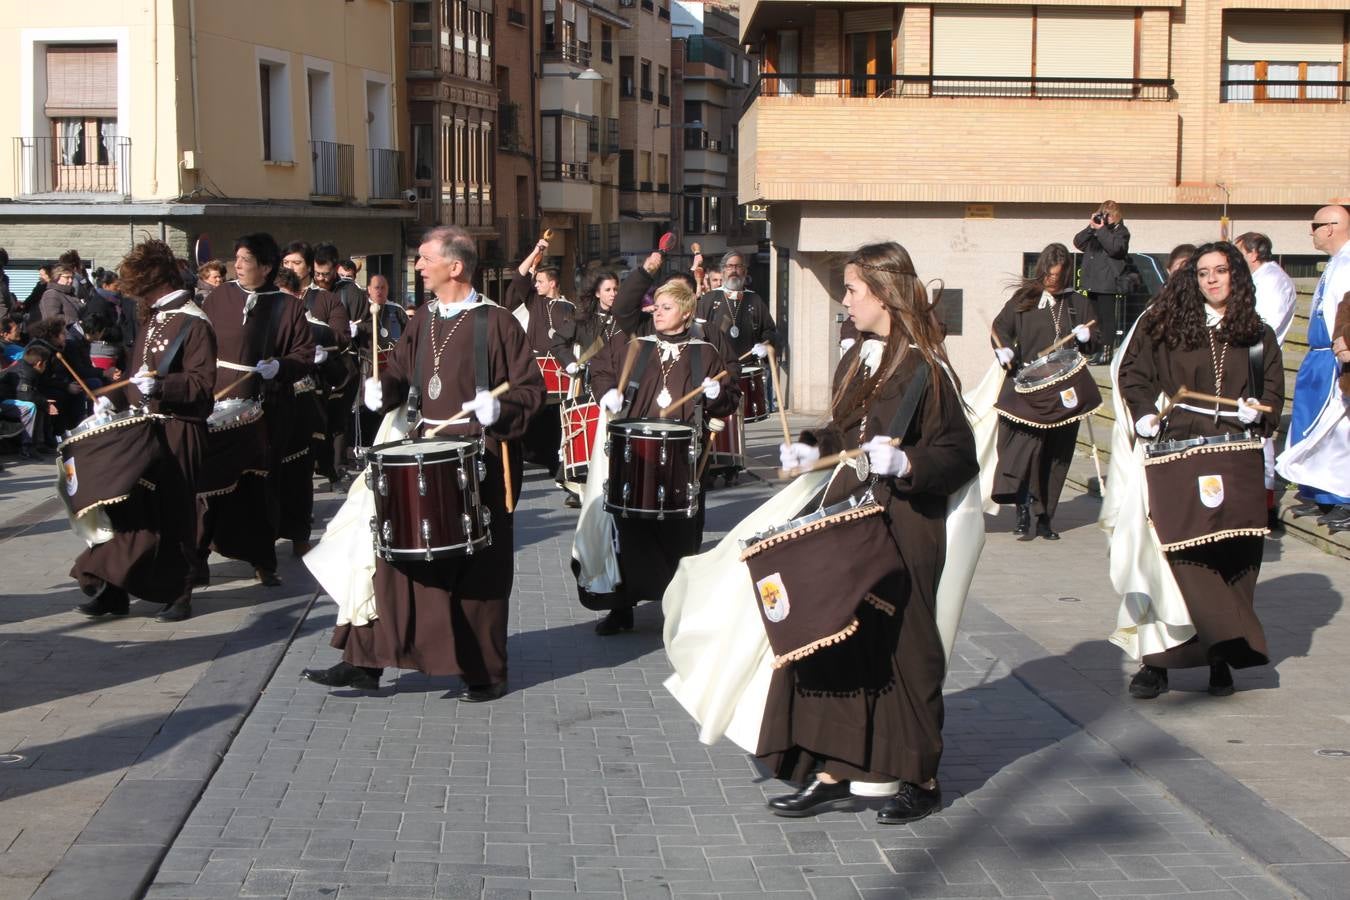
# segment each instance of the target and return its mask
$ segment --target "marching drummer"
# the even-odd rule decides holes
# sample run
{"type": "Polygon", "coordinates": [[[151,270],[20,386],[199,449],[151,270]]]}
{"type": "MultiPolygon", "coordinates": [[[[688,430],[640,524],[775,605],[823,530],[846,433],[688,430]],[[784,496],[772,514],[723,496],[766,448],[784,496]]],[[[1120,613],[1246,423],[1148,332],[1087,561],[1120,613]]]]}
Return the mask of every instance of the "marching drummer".
{"type": "MultiPolygon", "coordinates": [[[[363,379],[371,377],[374,370],[373,353],[382,361],[397,343],[409,324],[409,318],[401,304],[389,302],[389,281],[383,274],[371,274],[367,284],[369,308],[365,317],[351,323],[352,341],[360,357],[363,379]]],[[[359,404],[357,426],[358,446],[368,448],[374,438],[380,423],[379,415],[359,404]]]]}
{"type": "Polygon", "coordinates": [[[745,353],[752,353],[758,360],[766,359],[770,345],[781,353],[781,341],[768,304],[756,292],[746,289],[748,271],[745,256],[736,250],[729,250],[723,256],[720,263],[721,285],[703,294],[699,299],[695,317],[709,331],[724,334],[728,340],[729,348],[739,360],[745,353]]]}
{"type": "MultiPolygon", "coordinates": [[[[1284,400],[1284,375],[1281,351],[1273,332],[1256,313],[1254,284],[1242,254],[1228,241],[1201,245],[1166,285],[1139,321],[1118,369],[1119,388],[1139,439],[1178,441],[1244,433],[1269,437],[1278,427],[1284,400]],[[1172,397],[1180,388],[1228,399],[1232,407],[1206,401],[1182,400],[1161,420],[1157,403],[1160,393],[1172,397]]],[[[1151,699],[1168,690],[1168,669],[1209,665],[1208,691],[1218,697],[1234,693],[1231,669],[1265,665],[1269,660],[1266,638],[1252,604],[1263,555],[1262,536],[1240,535],[1166,552],[1166,559],[1196,631],[1195,637],[1162,651],[1143,655],[1141,668],[1132,678],[1128,692],[1137,699],[1151,699]]],[[[1209,506],[1225,504],[1224,482],[1212,496],[1198,496],[1205,485],[1182,487],[1186,499],[1209,506]]],[[[1262,457],[1253,453],[1251,483],[1263,499],[1262,457]]]]}
{"type": "Polygon", "coordinates": [[[588,275],[571,315],[556,321],[557,341],[577,356],[579,371],[575,371],[571,397],[563,403],[564,434],[562,438],[563,470],[560,480],[567,495],[564,502],[569,508],[580,508],[583,474],[589,459],[589,451],[595,437],[591,416],[595,408],[577,409],[596,402],[589,381],[589,362],[582,362],[612,339],[618,328],[612,309],[618,290],[618,276],[610,271],[599,271],[588,275]],[[579,429],[586,429],[585,435],[574,433],[579,429]]]}
{"type": "MultiPolygon", "coordinates": [[[[613,308],[622,329],[592,364],[592,384],[603,408],[616,417],[640,419],[665,416],[668,421],[695,425],[701,433],[708,418],[733,412],[739,400],[734,359],[727,360],[717,346],[690,334],[697,296],[685,281],[674,278],[655,289],[650,317],[641,312],[641,299],[664,258],[658,250],[625,279],[613,308]],[[638,345],[628,366],[630,341],[638,345]],[[674,405],[697,389],[700,393],[674,405]],[[627,384],[619,384],[628,368],[627,384]]],[[[633,608],[639,600],[660,600],[682,557],[698,552],[702,542],[703,502],[701,487],[697,515],[687,518],[669,517],[663,520],[638,519],[615,516],[623,587],[610,613],[596,625],[596,634],[609,635],[633,628],[633,608]]]]}
{"type": "MultiPolygon", "coordinates": [[[[807,467],[826,455],[862,447],[866,452],[837,469],[824,493],[825,506],[870,494],[881,505],[902,573],[874,585],[858,585],[876,601],[858,604],[858,633],[774,670],[760,732],[758,756],[775,776],[805,783],[798,792],[773,799],[768,806],[777,816],[800,817],[853,806],[851,782],[901,784],[877,817],[881,824],[911,823],[941,808],[941,793],[936,780],[942,750],[943,698],[946,657],[936,622],[936,593],[947,550],[946,514],[949,496],[964,487],[979,471],[974,440],[943,345],[942,329],[907,251],[895,242],[860,247],[845,266],[843,302],[862,339],[842,357],[835,373],[830,423],[780,450],[783,468],[807,467]]],[[[811,605],[811,597],[791,597],[794,610],[811,605]]],[[[828,549],[849,554],[851,546],[828,549]]]]}
{"type": "Polygon", "coordinates": [[[343,661],[325,670],[305,670],[306,678],[327,686],[375,690],[384,667],[414,669],[430,675],[460,675],[468,686],[459,699],[466,702],[493,701],[506,693],[508,601],[513,583],[513,516],[509,499],[519,495],[522,477],[518,440],[543,403],[544,386],[523,330],[509,312],[479,296],[472,283],[477,257],[474,240],[461,228],[446,225],[430,232],[420,246],[416,269],[433,295],[382,365],[378,376],[365,381],[362,400],[369,409],[388,412],[404,404],[415,434],[447,424],[440,438],[481,439],[481,501],[488,513],[492,545],[469,555],[414,561],[376,560],[373,581],[376,617],[368,623],[338,625],[331,644],[343,652],[343,661]],[[489,389],[509,382],[509,388],[497,398],[489,389]],[[451,417],[467,412],[466,421],[450,423],[451,417]]]}
{"type": "MultiPolygon", "coordinates": [[[[1072,334],[1075,351],[1086,354],[1096,350],[1097,336],[1089,300],[1072,289],[1072,258],[1066,246],[1053,242],[1040,253],[1031,276],[1022,280],[993,323],[996,359],[1008,372],[1009,383],[1022,366],[1036,358],[1044,348],[1058,345],[1061,339],[1072,334]]],[[[1032,426],[1000,415],[998,427],[998,462],[992,495],[995,502],[1016,504],[1017,519],[1014,531],[1023,541],[1039,537],[1049,540],[1059,540],[1052,523],[1076,445],[1079,420],[1053,427],[1032,426]],[[1030,527],[1033,512],[1036,518],[1034,533],[1030,527]]]]}
{"type": "MultiPolygon", "coordinates": [[[[70,572],[91,599],[77,608],[86,616],[126,615],[130,596],[166,605],[156,620],[171,623],[189,618],[196,554],[197,506],[195,484],[206,439],[206,419],[212,408],[212,389],[216,373],[216,340],[210,324],[185,287],[177,261],[168,245],[152,239],[135,246],[119,266],[120,291],[137,299],[141,327],[134,347],[129,384],[98,398],[95,414],[130,405],[142,405],[159,419],[167,455],[144,476],[154,481],[155,490],[142,492],[108,510],[115,533],[109,541],[91,546],[78,556],[70,572]],[[151,504],[156,511],[134,510],[122,514],[127,503],[151,504]]],[[[119,458],[82,460],[76,477],[98,481],[100,467],[121,468],[133,461],[119,458]]]]}

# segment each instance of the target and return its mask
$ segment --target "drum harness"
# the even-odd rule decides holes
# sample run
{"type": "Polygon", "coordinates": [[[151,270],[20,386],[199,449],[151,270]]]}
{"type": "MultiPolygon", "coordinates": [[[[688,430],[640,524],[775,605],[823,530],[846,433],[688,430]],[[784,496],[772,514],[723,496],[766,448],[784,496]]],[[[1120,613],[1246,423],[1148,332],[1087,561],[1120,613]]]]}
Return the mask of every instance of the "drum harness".
{"type": "MultiPolygon", "coordinates": [[[[419,318],[427,320],[414,362],[414,382],[409,391],[407,401],[407,425],[415,427],[424,421],[421,412],[421,386],[426,368],[427,347],[430,342],[432,318],[438,315],[438,311],[430,310],[419,318]]],[[[475,372],[475,392],[491,390],[487,342],[488,332],[488,311],[485,306],[482,310],[467,310],[460,314],[474,316],[473,327],[473,349],[475,372]]]]}
{"type": "MultiPolygon", "coordinates": [[[[1263,384],[1264,354],[1264,342],[1259,340],[1248,349],[1248,371],[1247,396],[1251,397],[1258,396],[1257,386],[1263,384]]],[[[1217,407],[1213,410],[1198,407],[1179,401],[1174,407],[1205,416],[1213,415],[1216,426],[1221,416],[1237,418],[1237,411],[1228,412],[1220,411],[1217,407]]],[[[1221,389],[1222,357],[1215,357],[1216,393],[1221,389]]],[[[1166,427],[1160,430],[1157,440],[1161,441],[1166,432],[1166,427]]],[[[1251,429],[1243,429],[1249,433],[1251,429]]]]}
{"type": "MultiPolygon", "coordinates": [[[[624,388],[623,401],[620,417],[625,417],[630,410],[643,375],[658,350],[655,342],[637,338],[644,345],[640,350],[628,382],[624,388]]],[[[697,339],[692,336],[682,352],[690,354],[690,374],[701,371],[701,343],[696,343],[697,339]]],[[[703,439],[703,403],[695,403],[693,424],[697,441],[701,443],[703,439]]]]}

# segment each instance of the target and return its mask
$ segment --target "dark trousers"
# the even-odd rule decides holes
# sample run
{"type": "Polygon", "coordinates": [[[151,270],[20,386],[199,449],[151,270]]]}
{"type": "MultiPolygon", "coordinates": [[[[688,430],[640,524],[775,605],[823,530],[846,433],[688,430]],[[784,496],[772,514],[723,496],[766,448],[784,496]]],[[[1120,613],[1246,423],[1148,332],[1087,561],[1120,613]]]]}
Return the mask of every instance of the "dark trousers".
{"type": "Polygon", "coordinates": [[[1088,292],[1088,297],[1093,308],[1101,340],[1103,353],[1109,353],[1117,347],[1122,336],[1117,334],[1119,318],[1117,313],[1118,305],[1123,303],[1123,298],[1120,294],[1110,293],[1088,292]]]}

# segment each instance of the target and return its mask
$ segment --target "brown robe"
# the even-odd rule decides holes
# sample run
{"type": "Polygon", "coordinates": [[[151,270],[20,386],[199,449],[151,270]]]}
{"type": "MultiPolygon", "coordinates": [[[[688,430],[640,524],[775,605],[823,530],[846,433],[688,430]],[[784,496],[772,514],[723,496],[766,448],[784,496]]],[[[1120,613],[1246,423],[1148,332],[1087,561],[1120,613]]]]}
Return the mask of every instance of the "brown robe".
{"type": "MultiPolygon", "coordinates": [[[[1055,428],[1034,428],[1000,417],[998,424],[998,466],[994,479],[992,500],[1003,504],[1031,502],[1033,515],[1053,519],[1072,459],[1079,429],[1078,421],[1055,428]]],[[[1013,349],[1015,356],[1006,381],[1011,382],[1016,371],[1039,356],[1042,350],[1069,334],[1076,325],[1091,321],[1094,315],[1088,298],[1070,290],[1057,295],[1053,307],[1019,311],[1017,298],[1008,301],[993,323],[993,330],[1002,346],[1013,349]]],[[[1098,330],[1093,325],[1091,343],[1084,345],[1074,341],[1069,346],[1087,354],[1096,350],[1098,330]]]]}
{"type": "MultiPolygon", "coordinates": [[[[1350,293],[1347,293],[1338,307],[1331,338],[1333,342],[1338,338],[1343,339],[1350,345],[1350,293]]],[[[1350,397],[1350,364],[1342,363],[1341,368],[1341,374],[1338,379],[1343,397],[1350,397]]]]}
{"type": "Polygon", "coordinates": [[[138,336],[129,370],[134,373],[144,365],[159,373],[161,389],[146,402],[133,385],[109,395],[119,409],[133,403],[146,405],[151,413],[168,416],[162,423],[166,453],[150,476],[156,485],[154,492],[139,488],[130,500],[106,508],[115,532],[113,539],[82,551],[73,564],[71,574],[88,593],[96,590],[100,581],[123,588],[128,594],[152,602],[169,604],[190,598],[193,572],[196,564],[197,518],[195,482],[206,440],[206,419],[212,408],[212,386],[215,382],[217,347],[210,323],[193,314],[177,313],[190,300],[186,293],[160,307],[138,336]],[[183,328],[190,328],[176,357],[165,372],[162,356],[183,328]]]}
{"type": "MultiPolygon", "coordinates": [[[[859,605],[857,634],[773,672],[756,754],[776,777],[803,782],[822,765],[836,777],[878,782],[902,780],[921,784],[936,776],[942,752],[944,649],[935,619],[936,588],[944,565],[946,545],[945,517],[949,496],[978,474],[974,437],[965,417],[961,397],[944,373],[931,373],[902,445],[912,467],[904,477],[877,478],[873,494],[881,505],[903,569],[870,590],[896,608],[891,616],[866,603],[859,605]]],[[[922,358],[911,351],[896,372],[866,403],[864,435],[859,435],[860,412],[835,416],[825,428],[803,435],[826,455],[857,447],[876,435],[884,435],[922,358]]],[[[824,497],[826,506],[863,493],[870,486],[847,467],[833,478],[824,497]]],[[[834,379],[836,391],[857,360],[861,345],[856,344],[842,357],[834,379]]],[[[847,552],[848,548],[825,547],[825,552],[847,552]]]]}
{"type": "MultiPolygon", "coordinates": [[[[280,362],[278,374],[270,383],[254,375],[231,389],[224,398],[263,398],[269,454],[269,477],[243,476],[234,491],[207,498],[205,522],[199,545],[203,557],[208,546],[225,556],[246,561],[264,571],[276,571],[275,542],[282,525],[283,511],[281,495],[287,481],[292,485],[285,506],[286,536],[309,538],[309,521],[312,515],[312,480],[309,475],[310,460],[306,457],[283,472],[282,462],[295,423],[294,383],[314,372],[314,344],[301,302],[269,285],[256,295],[256,306],[245,316],[244,309],[249,292],[230,281],[213,290],[203,306],[216,332],[218,360],[251,367],[268,354],[264,343],[277,303],[282,305],[271,342],[271,356],[280,362]]],[[[244,373],[221,365],[217,368],[215,390],[221,391],[244,373]]]]}
{"type": "Polygon", "coordinates": [[[704,293],[697,302],[695,317],[704,324],[706,333],[724,334],[736,358],[750,350],[757,343],[766,343],[781,352],[781,341],[769,307],[766,301],[753,291],[745,290],[735,299],[730,298],[723,287],[704,293]],[[735,337],[730,334],[733,327],[738,331],[735,337]]]}
{"type": "MultiPolygon", "coordinates": [[[[1244,427],[1236,418],[1222,415],[1216,425],[1213,417],[1178,408],[1170,412],[1161,440],[1177,440],[1249,430],[1263,437],[1272,436],[1278,426],[1284,402],[1284,375],[1281,351],[1271,328],[1264,327],[1262,384],[1249,386],[1249,348],[1228,344],[1223,354],[1223,384],[1216,384],[1213,359],[1208,344],[1195,349],[1171,348],[1148,335],[1141,321],[1119,366],[1119,385],[1134,422],[1156,411],[1155,403],[1160,392],[1172,396],[1182,385],[1199,392],[1234,398],[1256,396],[1275,411],[1244,427]]],[[[1263,538],[1244,536],[1165,553],[1198,633],[1194,639],[1161,653],[1144,656],[1143,663],[1166,668],[1193,667],[1224,660],[1237,669],[1269,663],[1265,634],[1254,609],[1254,594],[1263,555],[1263,538]]],[[[1188,401],[1204,409],[1204,402],[1188,401]]]]}
{"type": "Polygon", "coordinates": [[[322,326],[311,323],[311,331],[315,341],[329,352],[327,359],[316,367],[316,377],[319,389],[317,399],[321,406],[321,419],[317,422],[311,444],[313,466],[318,474],[336,481],[339,468],[344,467],[347,444],[346,438],[352,422],[354,404],[359,384],[359,368],[355,356],[347,350],[351,345],[350,320],[346,306],[337,294],[310,285],[306,288],[302,299],[308,319],[320,321],[322,326]]]}
{"type": "Polygon", "coordinates": [[[437,318],[437,300],[424,305],[382,367],[380,377],[386,411],[403,403],[415,376],[418,348],[426,344],[426,358],[420,386],[422,415],[429,420],[448,420],[475,396],[474,317],[488,316],[487,347],[491,386],[508,380],[512,387],[500,398],[501,416],[485,430],[472,418],[447,428],[437,437],[462,438],[485,435],[483,503],[490,511],[491,546],[474,554],[430,561],[376,561],[374,584],[377,618],[366,626],[338,625],[330,643],[344,652],[344,660],[357,666],[409,668],[431,675],[461,675],[468,684],[478,686],[506,681],[508,603],[513,583],[513,515],[506,510],[502,454],[503,441],[509,446],[513,495],[519,498],[523,471],[518,442],[528,422],[543,405],[544,385],[519,323],[504,308],[485,304],[450,318],[437,318]],[[445,341],[439,360],[435,359],[430,332],[434,317],[437,341],[445,341]],[[428,384],[435,374],[442,384],[439,398],[429,397],[428,384]]]}
{"type": "MultiPolygon", "coordinates": [[[[563,368],[577,360],[571,348],[559,335],[558,326],[575,312],[574,304],[564,298],[550,299],[538,293],[531,275],[523,275],[516,271],[507,287],[504,304],[512,312],[523,306],[528,312],[528,323],[525,329],[527,343],[535,356],[552,356],[563,368]]],[[[546,394],[545,406],[529,424],[523,440],[526,461],[543,466],[553,475],[558,474],[562,433],[559,404],[555,397],[546,394]]]]}

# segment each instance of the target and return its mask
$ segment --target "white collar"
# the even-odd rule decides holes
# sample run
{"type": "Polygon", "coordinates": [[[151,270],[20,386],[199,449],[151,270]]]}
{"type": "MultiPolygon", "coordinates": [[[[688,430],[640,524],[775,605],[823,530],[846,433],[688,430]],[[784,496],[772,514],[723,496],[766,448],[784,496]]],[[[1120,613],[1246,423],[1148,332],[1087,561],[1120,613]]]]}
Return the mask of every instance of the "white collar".
{"type": "Polygon", "coordinates": [[[1205,305],[1206,327],[1213,327],[1218,325],[1224,320],[1224,314],[1215,311],[1214,308],[1207,304],[1205,305]]]}
{"type": "Polygon", "coordinates": [[[869,376],[876,371],[885,347],[885,341],[874,338],[863,340],[860,351],[860,357],[863,366],[869,376]]]}
{"type": "Polygon", "coordinates": [[[1042,309],[1053,308],[1056,301],[1055,296],[1046,291],[1043,291],[1037,306],[1037,309],[1042,309]]]}
{"type": "Polygon", "coordinates": [[[153,304],[154,308],[161,309],[170,303],[185,295],[187,292],[184,288],[170,292],[162,297],[153,304]]]}
{"type": "Polygon", "coordinates": [[[476,290],[471,290],[470,294],[465,300],[446,303],[437,298],[433,303],[436,312],[443,318],[452,318],[465,311],[483,303],[476,290]]]}

